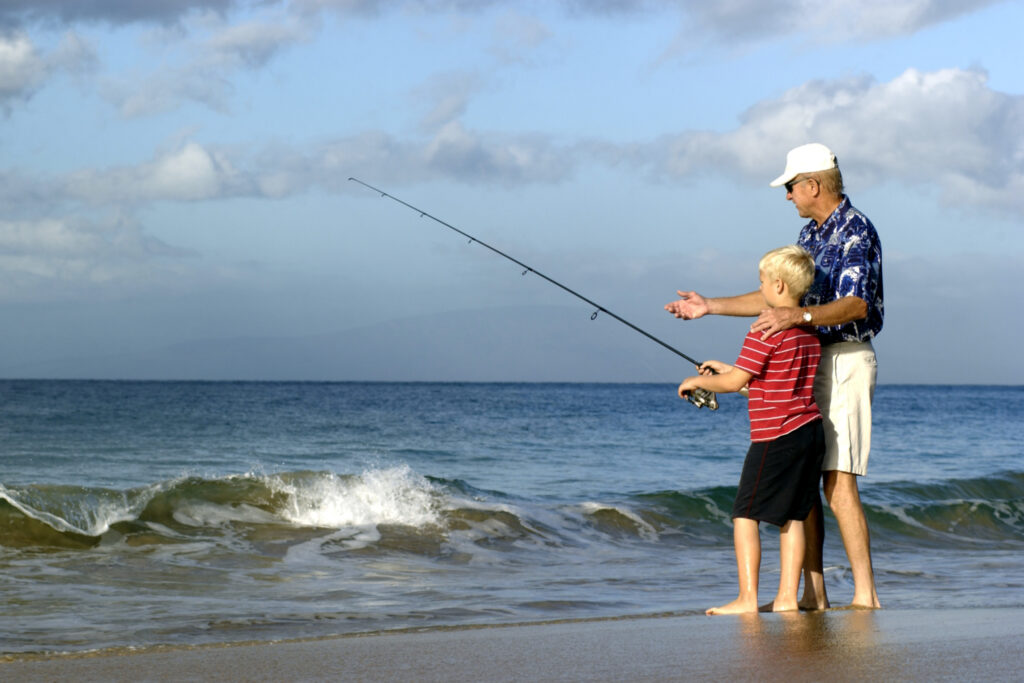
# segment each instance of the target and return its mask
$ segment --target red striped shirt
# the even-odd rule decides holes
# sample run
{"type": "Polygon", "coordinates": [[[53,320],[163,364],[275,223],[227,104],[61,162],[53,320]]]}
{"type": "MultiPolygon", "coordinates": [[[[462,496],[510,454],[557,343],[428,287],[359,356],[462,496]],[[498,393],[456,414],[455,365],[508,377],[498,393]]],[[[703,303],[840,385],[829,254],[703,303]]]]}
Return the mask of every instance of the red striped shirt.
{"type": "Polygon", "coordinates": [[[765,341],[761,340],[761,332],[752,332],[747,335],[735,366],[751,374],[748,409],[750,418],[751,440],[755,442],[771,441],[822,417],[813,399],[813,383],[821,353],[817,337],[799,328],[791,328],[775,334],[765,341]]]}

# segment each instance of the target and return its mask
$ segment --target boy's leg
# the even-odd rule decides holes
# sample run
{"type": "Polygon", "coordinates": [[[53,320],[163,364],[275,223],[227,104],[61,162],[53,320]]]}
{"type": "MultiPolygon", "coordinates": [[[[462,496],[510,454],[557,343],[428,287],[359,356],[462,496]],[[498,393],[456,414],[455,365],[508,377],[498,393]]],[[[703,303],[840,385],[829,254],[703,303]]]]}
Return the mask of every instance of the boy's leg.
{"type": "Polygon", "coordinates": [[[778,591],[772,605],[772,611],[794,611],[798,609],[797,595],[799,590],[800,576],[805,554],[805,545],[804,522],[799,520],[789,520],[780,530],[780,581],[778,591]]]}
{"type": "Polygon", "coordinates": [[[825,496],[837,521],[847,555],[850,562],[855,588],[855,593],[851,606],[878,609],[880,605],[876,591],[870,547],[870,536],[858,489],[857,476],[846,472],[828,471],[825,475],[825,496]]]}
{"type": "Polygon", "coordinates": [[[815,503],[813,509],[804,523],[805,543],[805,551],[803,567],[804,571],[804,591],[799,603],[799,608],[807,610],[815,610],[826,609],[830,607],[823,575],[824,519],[820,497],[815,503]]]}
{"type": "Polygon", "coordinates": [[[738,517],[733,519],[734,529],[734,543],[737,563],[739,586],[739,594],[736,600],[726,605],[707,609],[705,614],[731,614],[758,611],[757,596],[761,554],[758,521],[750,519],[738,517]]]}

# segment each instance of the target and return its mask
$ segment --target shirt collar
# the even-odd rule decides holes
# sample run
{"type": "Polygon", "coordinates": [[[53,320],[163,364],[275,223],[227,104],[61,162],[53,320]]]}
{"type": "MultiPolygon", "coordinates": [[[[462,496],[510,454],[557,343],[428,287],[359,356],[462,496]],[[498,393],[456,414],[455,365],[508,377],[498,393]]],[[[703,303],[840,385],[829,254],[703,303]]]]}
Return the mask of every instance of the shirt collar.
{"type": "Polygon", "coordinates": [[[832,227],[839,224],[843,215],[852,207],[849,199],[844,193],[838,206],[821,225],[820,228],[815,220],[812,219],[806,226],[810,230],[823,232],[832,227]]]}

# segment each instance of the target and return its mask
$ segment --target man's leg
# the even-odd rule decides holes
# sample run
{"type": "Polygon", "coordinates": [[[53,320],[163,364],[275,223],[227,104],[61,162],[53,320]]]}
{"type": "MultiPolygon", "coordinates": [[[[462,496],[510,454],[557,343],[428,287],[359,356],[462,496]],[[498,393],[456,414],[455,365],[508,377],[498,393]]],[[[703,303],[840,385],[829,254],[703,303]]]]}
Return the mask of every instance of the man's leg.
{"type": "Polygon", "coordinates": [[[877,609],[881,607],[876,591],[870,547],[870,536],[858,489],[857,476],[846,472],[834,471],[825,471],[824,476],[824,486],[825,496],[837,521],[854,579],[855,591],[851,606],[877,609]]]}
{"type": "Polygon", "coordinates": [[[858,489],[857,474],[866,474],[871,437],[871,407],[877,375],[876,357],[869,342],[858,344],[836,344],[822,347],[822,362],[815,377],[814,391],[815,399],[823,415],[826,438],[826,452],[823,465],[825,497],[837,521],[855,581],[855,592],[852,607],[879,608],[871,558],[869,533],[858,489]]]}

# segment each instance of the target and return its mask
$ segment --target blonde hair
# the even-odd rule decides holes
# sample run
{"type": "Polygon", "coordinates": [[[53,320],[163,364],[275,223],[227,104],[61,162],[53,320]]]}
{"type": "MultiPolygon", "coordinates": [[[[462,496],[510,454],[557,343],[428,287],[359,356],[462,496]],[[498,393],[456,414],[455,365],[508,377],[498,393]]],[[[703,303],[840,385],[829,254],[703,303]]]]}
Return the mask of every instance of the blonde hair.
{"type": "Polygon", "coordinates": [[[807,251],[796,245],[788,245],[770,251],[763,256],[759,263],[759,270],[763,271],[766,275],[780,279],[786,284],[793,296],[800,298],[808,291],[814,279],[815,265],[813,258],[807,251]]]}

